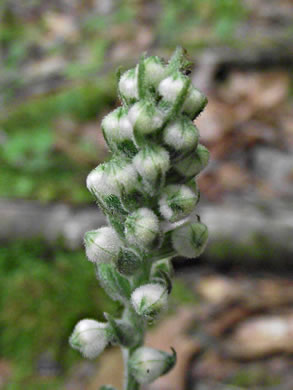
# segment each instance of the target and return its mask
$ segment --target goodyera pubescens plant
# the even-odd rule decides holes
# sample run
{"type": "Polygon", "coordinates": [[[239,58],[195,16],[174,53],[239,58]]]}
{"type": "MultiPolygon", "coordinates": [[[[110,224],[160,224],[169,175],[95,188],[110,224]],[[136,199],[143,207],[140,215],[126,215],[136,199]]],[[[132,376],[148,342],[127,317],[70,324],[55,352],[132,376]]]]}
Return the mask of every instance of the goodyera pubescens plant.
{"type": "MultiPolygon", "coordinates": [[[[112,154],[111,160],[101,164],[90,173],[87,179],[88,188],[107,217],[108,225],[86,233],[84,241],[88,260],[95,264],[97,277],[109,296],[125,307],[120,319],[105,313],[105,322],[88,319],[81,320],[76,326],[70,339],[71,346],[88,358],[96,358],[109,343],[122,347],[125,365],[125,390],[135,390],[140,388],[140,384],[150,383],[170,370],[175,365],[176,355],[174,349],[169,353],[143,346],[146,327],[165,311],[172,286],[172,269],[171,258],[177,255],[193,259],[203,253],[208,237],[207,227],[200,221],[195,209],[200,197],[195,178],[208,163],[209,152],[199,141],[199,132],[193,121],[208,103],[206,97],[192,85],[188,76],[190,65],[182,49],[178,48],[167,64],[156,56],[142,57],[138,65],[119,76],[118,90],[122,105],[106,116],[101,123],[104,137],[112,154]]],[[[115,389],[110,386],[102,386],[103,390],[115,389]]]]}

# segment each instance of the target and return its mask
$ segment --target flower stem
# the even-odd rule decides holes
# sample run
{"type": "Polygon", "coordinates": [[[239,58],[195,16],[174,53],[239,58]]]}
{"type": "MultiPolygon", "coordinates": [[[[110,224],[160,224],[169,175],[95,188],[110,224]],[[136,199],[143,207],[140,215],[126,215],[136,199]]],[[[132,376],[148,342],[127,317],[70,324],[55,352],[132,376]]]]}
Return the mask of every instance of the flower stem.
{"type": "Polygon", "coordinates": [[[129,356],[130,352],[130,349],[126,348],[122,348],[122,351],[124,363],[124,385],[123,389],[126,390],[138,390],[140,389],[140,385],[139,384],[134,378],[131,374],[128,365],[129,356]]]}

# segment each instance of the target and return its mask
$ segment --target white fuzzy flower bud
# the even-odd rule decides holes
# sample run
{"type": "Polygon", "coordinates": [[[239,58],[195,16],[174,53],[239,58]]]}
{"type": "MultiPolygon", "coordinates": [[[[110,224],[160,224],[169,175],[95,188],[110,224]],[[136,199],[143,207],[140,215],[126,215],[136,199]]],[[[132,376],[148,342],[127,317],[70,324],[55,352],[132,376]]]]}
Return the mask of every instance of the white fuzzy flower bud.
{"type": "Polygon", "coordinates": [[[158,236],[159,232],[159,222],[158,218],[153,211],[147,208],[140,208],[128,216],[125,222],[125,235],[128,242],[133,245],[143,247],[150,247],[158,236]]]}
{"type": "MultiPolygon", "coordinates": [[[[186,77],[179,72],[177,72],[162,80],[158,88],[159,92],[164,99],[164,100],[169,102],[174,103],[176,99],[179,95],[183,88],[186,77]]],[[[194,86],[190,85],[182,107],[182,111],[188,115],[193,120],[203,109],[207,103],[206,97],[198,90],[194,86]]]]}
{"type": "Polygon", "coordinates": [[[175,350],[172,355],[165,352],[148,347],[140,347],[134,351],[134,352],[131,356],[129,363],[132,374],[135,378],[140,384],[148,384],[152,382],[161,376],[167,373],[174,365],[176,361],[176,357],[175,350]]]}
{"type": "Polygon", "coordinates": [[[188,92],[182,108],[182,111],[188,115],[192,120],[203,110],[207,103],[207,98],[197,89],[193,86],[191,85],[188,92]]]}
{"type": "Polygon", "coordinates": [[[186,157],[177,163],[174,167],[181,175],[185,177],[189,177],[196,176],[201,171],[205,168],[208,163],[209,159],[209,152],[206,147],[202,146],[204,145],[199,144],[194,154],[191,154],[186,157]]]}
{"type": "Polygon", "coordinates": [[[138,99],[138,83],[137,79],[138,71],[138,67],[136,67],[125,72],[121,77],[119,81],[118,87],[121,95],[128,101],[133,101],[137,99],[138,99]]]}
{"type": "Polygon", "coordinates": [[[151,319],[156,318],[158,314],[166,310],[167,304],[168,294],[166,288],[159,284],[151,283],[140,286],[134,290],[131,296],[131,301],[133,306],[138,315],[144,316],[151,319]]]}
{"type": "Polygon", "coordinates": [[[133,164],[138,173],[142,176],[143,182],[146,187],[146,189],[152,193],[158,188],[162,182],[164,177],[170,166],[170,161],[168,152],[163,148],[157,145],[153,145],[151,146],[146,146],[137,153],[133,160],[133,164]]]}
{"type": "Polygon", "coordinates": [[[102,127],[105,138],[110,148],[115,151],[123,151],[127,146],[133,148],[133,129],[132,125],[129,120],[127,110],[121,107],[119,107],[104,118],[102,122],[102,127]]]}
{"type": "Polygon", "coordinates": [[[167,220],[171,222],[175,222],[183,218],[184,218],[192,212],[196,205],[198,200],[198,194],[194,193],[190,188],[185,185],[174,185],[167,185],[162,192],[161,196],[159,200],[160,212],[163,217],[167,220]]]}
{"type": "Polygon", "coordinates": [[[169,103],[174,103],[184,87],[185,82],[186,78],[183,74],[179,72],[175,72],[175,73],[168,77],[162,80],[159,85],[158,90],[160,94],[164,99],[166,101],[171,102],[169,103]]]}
{"type": "Polygon", "coordinates": [[[172,232],[172,242],[173,248],[177,251],[179,255],[189,258],[195,258],[199,256],[204,250],[206,246],[208,239],[208,231],[207,226],[199,222],[195,222],[181,226],[172,232]]]}
{"type": "Polygon", "coordinates": [[[98,197],[103,197],[111,195],[115,195],[120,197],[122,192],[127,194],[135,190],[138,184],[137,179],[137,173],[133,165],[122,160],[111,159],[109,162],[101,164],[90,173],[87,178],[87,186],[90,191],[91,192],[98,197]]]}
{"type": "Polygon", "coordinates": [[[95,358],[104,350],[108,343],[109,339],[107,333],[107,324],[103,323],[90,319],[86,319],[79,321],[75,327],[73,332],[69,340],[70,344],[74,349],[78,350],[87,358],[91,359],[95,358]]]}
{"type": "Polygon", "coordinates": [[[147,83],[155,87],[159,86],[158,85],[165,76],[166,74],[166,68],[163,64],[159,57],[155,56],[150,56],[144,61],[145,69],[145,79],[147,83]]]}
{"type": "Polygon", "coordinates": [[[157,109],[154,105],[141,101],[134,104],[131,108],[129,112],[129,119],[133,126],[134,130],[141,134],[147,134],[151,133],[155,131],[161,127],[163,123],[163,113],[157,109]]]}
{"type": "Polygon", "coordinates": [[[84,239],[86,251],[87,256],[89,261],[97,263],[105,263],[115,261],[118,257],[119,252],[121,245],[120,239],[114,229],[106,226],[86,233],[84,239]]]}
{"type": "Polygon", "coordinates": [[[189,118],[185,117],[181,117],[181,118],[171,122],[166,127],[163,132],[163,139],[166,145],[170,146],[175,150],[179,152],[187,151],[196,147],[198,142],[199,134],[198,130],[189,118]]]}

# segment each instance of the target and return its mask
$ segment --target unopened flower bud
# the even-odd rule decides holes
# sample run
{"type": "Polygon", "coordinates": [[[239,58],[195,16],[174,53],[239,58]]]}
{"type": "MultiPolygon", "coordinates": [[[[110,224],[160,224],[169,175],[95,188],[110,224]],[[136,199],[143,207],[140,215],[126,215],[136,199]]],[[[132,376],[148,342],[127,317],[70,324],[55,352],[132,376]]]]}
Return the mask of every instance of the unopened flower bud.
{"type": "Polygon", "coordinates": [[[144,61],[145,69],[145,79],[147,83],[155,87],[157,87],[161,80],[165,77],[166,73],[166,68],[158,56],[150,56],[144,61]]]}
{"type": "Polygon", "coordinates": [[[134,351],[130,358],[129,364],[130,368],[132,374],[135,378],[140,384],[148,384],[170,371],[173,367],[176,361],[176,355],[175,351],[171,354],[158,350],[148,347],[140,347],[134,351]]]}
{"type": "MultiPolygon", "coordinates": [[[[179,95],[183,88],[186,77],[179,72],[175,72],[170,76],[162,80],[158,88],[160,93],[164,100],[169,102],[174,103],[176,99],[179,95]]],[[[186,113],[192,120],[202,111],[207,103],[207,99],[201,92],[191,85],[190,85],[182,107],[182,112],[186,113]]]]}
{"type": "Polygon", "coordinates": [[[159,110],[152,104],[144,101],[141,101],[134,104],[131,108],[129,112],[129,119],[133,126],[135,132],[139,134],[148,134],[152,133],[157,130],[162,126],[163,122],[163,113],[159,110]]]}
{"type": "Polygon", "coordinates": [[[195,153],[190,154],[186,157],[178,162],[174,167],[182,176],[187,177],[191,177],[195,176],[201,172],[206,166],[208,164],[209,158],[209,153],[208,149],[204,146],[200,144],[199,144],[195,152],[195,153]]]}
{"type": "Polygon", "coordinates": [[[108,145],[112,151],[124,152],[126,154],[131,156],[135,153],[136,149],[133,140],[133,129],[132,125],[129,120],[127,111],[124,107],[120,107],[115,110],[109,114],[103,119],[102,124],[103,133],[108,145]]]}
{"type": "Polygon", "coordinates": [[[118,257],[119,252],[121,245],[120,239],[114,229],[106,226],[107,227],[102,227],[96,230],[90,231],[85,234],[84,243],[85,241],[86,254],[89,261],[97,263],[105,263],[115,261],[118,257]]]}
{"type": "Polygon", "coordinates": [[[166,101],[171,102],[169,103],[174,103],[184,87],[186,78],[183,74],[179,72],[175,72],[170,76],[166,78],[161,81],[158,87],[158,90],[160,94],[164,99],[166,101]]]}
{"type": "Polygon", "coordinates": [[[138,88],[137,75],[138,67],[136,67],[125,72],[121,77],[119,81],[118,87],[121,95],[124,98],[129,102],[132,102],[138,99],[138,88]]]}
{"type": "Polygon", "coordinates": [[[120,197],[122,192],[125,194],[131,193],[133,191],[137,188],[137,173],[132,164],[125,162],[125,160],[113,159],[108,162],[101,164],[90,173],[87,178],[87,186],[90,191],[98,197],[103,197],[111,195],[115,195],[120,197]]]}
{"type": "Polygon", "coordinates": [[[85,319],[78,322],[69,340],[71,347],[75,349],[80,351],[85,357],[91,359],[95,358],[104,350],[108,343],[109,339],[107,329],[108,327],[106,323],[102,323],[91,319],[85,319]]]}
{"type": "Polygon", "coordinates": [[[168,152],[163,148],[157,145],[153,145],[149,146],[146,146],[137,153],[133,160],[133,164],[135,168],[142,178],[146,189],[152,193],[162,184],[166,173],[170,166],[170,161],[168,152]]]}
{"type": "Polygon", "coordinates": [[[169,146],[176,151],[180,152],[184,152],[192,149],[196,147],[198,142],[199,134],[198,130],[189,118],[183,116],[175,121],[170,122],[165,128],[163,132],[163,139],[165,144],[169,146]]]}
{"type": "Polygon", "coordinates": [[[188,115],[192,120],[203,110],[207,103],[207,98],[197,89],[193,86],[191,85],[188,92],[182,108],[182,111],[188,115]]]}
{"type": "Polygon", "coordinates": [[[157,318],[158,314],[166,310],[167,306],[168,293],[165,287],[159,284],[154,283],[150,283],[141,286],[134,290],[131,296],[131,301],[133,306],[138,315],[144,316],[150,319],[157,318]]]}
{"type": "Polygon", "coordinates": [[[147,208],[140,208],[128,216],[125,222],[125,236],[128,242],[133,245],[141,247],[150,247],[154,242],[158,236],[159,232],[159,222],[158,218],[152,210],[147,208]]]}
{"type": "Polygon", "coordinates": [[[176,184],[166,186],[163,191],[159,201],[160,211],[161,215],[167,220],[171,222],[175,222],[183,218],[184,218],[192,212],[196,205],[198,200],[198,194],[194,193],[190,188],[185,185],[174,185],[176,184]]]}
{"type": "Polygon", "coordinates": [[[208,231],[207,226],[202,223],[198,222],[194,222],[179,227],[172,232],[172,242],[173,248],[177,251],[179,255],[189,258],[195,258],[199,256],[204,250],[206,246],[208,239],[208,231]]]}
{"type": "Polygon", "coordinates": [[[137,251],[132,248],[126,248],[124,247],[120,250],[116,265],[118,270],[121,274],[130,276],[134,274],[139,268],[141,266],[142,260],[140,255],[137,251]]]}

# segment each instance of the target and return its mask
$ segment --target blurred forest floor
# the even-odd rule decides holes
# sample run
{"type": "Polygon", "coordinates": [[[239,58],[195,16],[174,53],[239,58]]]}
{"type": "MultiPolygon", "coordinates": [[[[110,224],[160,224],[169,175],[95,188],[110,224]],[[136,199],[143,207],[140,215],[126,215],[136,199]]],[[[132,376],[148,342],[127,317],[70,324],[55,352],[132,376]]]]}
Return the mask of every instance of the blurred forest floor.
{"type": "Polygon", "coordinates": [[[103,311],[120,312],[97,286],[92,266],[85,261],[80,245],[83,232],[102,223],[101,215],[88,205],[94,203],[85,187],[85,179],[89,171],[108,156],[100,129],[100,123],[103,116],[118,105],[115,73],[117,68],[134,66],[143,50],[167,58],[177,44],[185,47],[194,63],[193,81],[209,98],[207,109],[196,121],[201,133],[201,140],[211,151],[211,163],[199,179],[203,216],[211,230],[211,244],[206,255],[192,272],[184,270],[190,263],[178,261],[180,275],[174,286],[171,316],[154,329],[150,341],[156,343],[166,334],[162,348],[169,349],[171,339],[179,340],[178,352],[183,358],[175,375],[179,382],[171,374],[150,388],[156,390],[190,389],[195,390],[261,389],[265,388],[291,390],[292,385],[292,281],[290,271],[293,248],[293,157],[292,75],[293,61],[293,0],[221,0],[160,0],[141,1],[87,0],[26,0],[3,0],[0,5],[0,62],[0,161],[2,168],[0,178],[0,239],[12,241],[0,249],[0,390],[54,389],[79,390],[94,390],[102,380],[109,378],[108,363],[120,360],[114,350],[96,363],[83,362],[68,346],[67,339],[74,324],[82,317],[102,317],[103,311]],[[286,274],[274,275],[281,263],[286,274]],[[172,322],[172,313],[177,318],[176,327],[172,322]],[[17,240],[22,235],[28,240],[17,240]]]}

